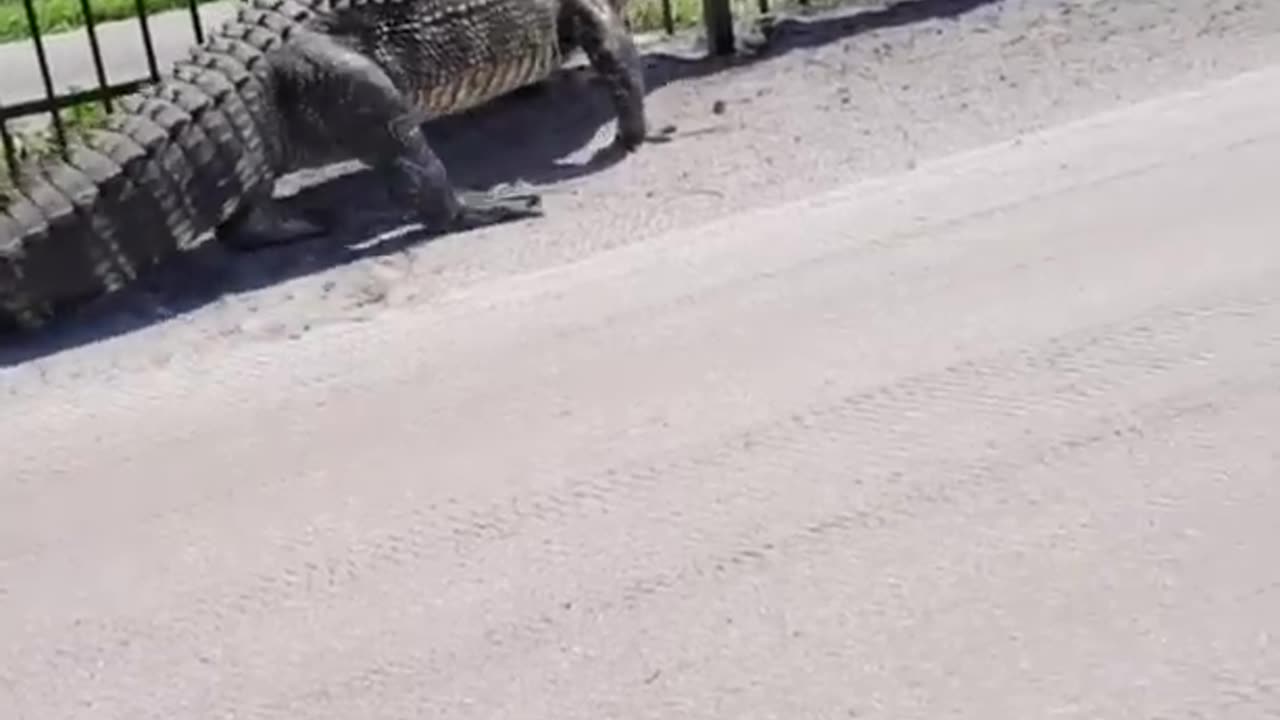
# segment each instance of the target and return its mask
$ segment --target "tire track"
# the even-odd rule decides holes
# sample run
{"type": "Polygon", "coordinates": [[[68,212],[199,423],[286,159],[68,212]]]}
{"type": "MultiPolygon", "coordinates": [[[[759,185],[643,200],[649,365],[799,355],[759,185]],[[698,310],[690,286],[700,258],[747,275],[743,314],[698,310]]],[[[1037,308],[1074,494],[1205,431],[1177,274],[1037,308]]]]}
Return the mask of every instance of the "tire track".
{"type": "MultiPolygon", "coordinates": [[[[896,455],[870,464],[877,476],[862,476],[858,487],[884,487],[888,491],[862,502],[848,502],[800,521],[786,517],[780,529],[737,538],[733,548],[697,557],[664,573],[629,578],[593,597],[573,597],[564,604],[573,610],[558,613],[551,607],[531,608],[525,617],[484,631],[485,654],[461,663],[457,648],[448,647],[416,655],[402,675],[379,665],[354,674],[314,692],[288,698],[286,705],[309,707],[319,697],[343,698],[370,692],[384,698],[425,683],[425,678],[488,668],[489,654],[501,652],[505,661],[516,663],[583,619],[630,612],[667,594],[694,596],[697,588],[746,576],[762,566],[835,551],[837,540],[846,548],[868,533],[887,533],[933,513],[960,514],[956,508],[1008,496],[1007,489],[1030,470],[1044,472],[1077,461],[1081,455],[1095,454],[1165,433],[1173,425],[1216,417],[1237,407],[1272,399],[1280,392],[1280,358],[1272,357],[1244,377],[1213,381],[1116,413],[1103,414],[1073,424],[1070,430],[1051,440],[1035,439],[1009,448],[987,448],[976,457],[964,457],[959,444],[917,475],[941,480],[904,482],[892,465],[900,459],[896,455]],[[393,678],[398,678],[395,687],[386,685],[393,678]]],[[[815,456],[837,452],[855,438],[867,445],[894,448],[896,431],[889,429],[872,439],[856,414],[830,418],[807,429],[827,432],[809,445],[815,456]]],[[[791,474],[807,477],[806,484],[837,481],[847,472],[821,463],[791,467],[792,446],[784,437],[768,438],[741,451],[740,469],[759,468],[760,455],[786,451],[791,474]]],[[[261,708],[253,717],[283,717],[278,706],[261,708]]],[[[424,637],[439,638],[438,629],[423,630],[424,637]]],[[[1048,505],[1054,499],[1036,495],[1037,504],[1048,505]]],[[[1024,545],[1023,552],[1034,552],[1039,545],[1024,545]]],[[[370,638],[370,646],[387,641],[370,638]]]]}
{"type": "MultiPolygon", "coordinates": [[[[138,607],[154,617],[121,618],[107,627],[88,623],[77,628],[77,641],[62,646],[57,664],[40,671],[57,673],[76,665],[142,666],[130,675],[181,667],[182,657],[155,648],[181,648],[203,628],[228,633],[257,617],[283,623],[281,614],[312,613],[341,597],[357,580],[367,588],[382,589],[378,580],[406,574],[406,569],[436,563],[447,573],[468,577],[479,552],[500,552],[497,546],[517,537],[527,542],[536,531],[556,533],[555,526],[600,518],[642,504],[682,477],[743,474],[754,468],[759,453],[787,452],[777,466],[785,468],[806,456],[813,436],[842,445],[859,432],[891,449],[874,460],[883,468],[918,456],[927,438],[907,432],[926,407],[943,407],[961,419],[1011,422],[1036,417],[1052,421],[1104,400],[1111,390],[1138,382],[1154,382],[1174,371],[1210,367],[1224,338],[1249,338],[1247,346],[1229,345],[1238,353],[1267,355],[1277,344],[1276,335],[1240,333],[1241,326],[1279,326],[1271,273],[1263,275],[1266,290],[1233,294],[1187,307],[1166,308],[1119,323],[1070,334],[1040,346],[971,361],[795,413],[782,420],[733,434],[718,444],[683,449],[674,460],[609,470],[570,484],[566,490],[522,499],[518,511],[507,504],[446,515],[417,508],[400,509],[382,525],[399,529],[372,538],[337,557],[314,558],[250,580],[247,584],[207,598],[171,598],[185,613],[138,607]],[[1049,380],[1066,377],[1071,383],[1064,389],[1055,386],[1043,403],[1024,394],[1049,380]]],[[[769,487],[745,486],[728,490],[706,508],[762,507],[771,499],[769,487]]],[[[668,524],[698,529],[716,518],[694,506],[668,524]]],[[[968,441],[963,435],[951,446],[934,444],[931,453],[963,453],[968,441]]],[[[692,533],[680,545],[695,552],[707,542],[707,536],[692,533]]],[[[573,549],[548,549],[549,557],[570,557],[573,549]]],[[[836,529],[857,519],[853,517],[831,519],[836,529]]],[[[646,586],[652,594],[665,586],[651,579],[646,586]]]]}

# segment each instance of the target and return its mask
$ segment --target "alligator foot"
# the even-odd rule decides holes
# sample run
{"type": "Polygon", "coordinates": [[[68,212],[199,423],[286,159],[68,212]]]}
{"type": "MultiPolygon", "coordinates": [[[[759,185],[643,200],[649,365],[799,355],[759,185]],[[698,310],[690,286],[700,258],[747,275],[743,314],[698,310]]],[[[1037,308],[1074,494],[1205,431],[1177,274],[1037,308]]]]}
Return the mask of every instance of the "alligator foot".
{"type": "Polygon", "coordinates": [[[772,49],[774,37],[776,33],[777,19],[769,14],[749,21],[742,21],[735,23],[735,32],[734,53],[740,58],[756,58],[764,55],[772,49]]]}
{"type": "Polygon", "coordinates": [[[496,189],[488,192],[458,191],[459,210],[451,224],[451,230],[467,230],[489,225],[542,216],[541,196],[535,193],[496,189]]]}
{"type": "Polygon", "coordinates": [[[589,164],[594,166],[611,164],[619,161],[628,155],[638,150],[642,144],[659,144],[669,142],[673,139],[676,130],[675,126],[667,126],[655,133],[644,133],[637,136],[619,131],[613,141],[595,151],[592,155],[589,164]]]}
{"type": "Polygon", "coordinates": [[[247,251],[299,242],[317,237],[325,233],[324,228],[294,213],[288,212],[275,200],[265,200],[249,204],[217,229],[217,238],[225,246],[233,250],[247,251]]]}
{"type": "Polygon", "coordinates": [[[665,128],[657,133],[649,132],[645,106],[644,68],[641,56],[630,34],[624,17],[614,4],[580,0],[567,0],[566,9],[573,38],[586,54],[593,69],[606,82],[617,119],[617,135],[612,145],[595,154],[595,160],[602,161],[617,159],[636,150],[644,143],[660,143],[669,141],[674,128],[665,128]]]}
{"type": "Polygon", "coordinates": [[[0,336],[22,332],[33,332],[39,330],[49,323],[54,314],[51,307],[46,303],[32,304],[25,302],[25,298],[14,297],[5,299],[0,304],[0,336]]]}
{"type": "Polygon", "coordinates": [[[655,132],[643,131],[639,133],[625,132],[619,132],[610,146],[616,150],[625,153],[635,152],[642,144],[659,144],[668,142],[672,140],[676,129],[674,125],[668,125],[655,132]]]}

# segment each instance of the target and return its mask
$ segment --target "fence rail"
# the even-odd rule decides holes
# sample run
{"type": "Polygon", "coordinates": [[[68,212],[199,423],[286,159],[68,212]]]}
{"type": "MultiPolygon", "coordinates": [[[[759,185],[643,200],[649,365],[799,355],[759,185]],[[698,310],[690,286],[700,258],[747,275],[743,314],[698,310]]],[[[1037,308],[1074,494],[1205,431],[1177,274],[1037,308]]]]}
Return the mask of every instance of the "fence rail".
{"type": "MultiPolygon", "coordinates": [[[[53,143],[60,152],[65,152],[69,129],[62,113],[66,110],[91,104],[99,104],[109,113],[116,98],[135,91],[161,77],[160,64],[157,58],[156,44],[149,18],[154,12],[147,9],[144,0],[134,0],[135,16],[130,20],[137,24],[147,68],[146,75],[122,81],[110,82],[99,36],[99,22],[95,17],[91,0],[78,0],[83,19],[83,31],[92,61],[96,86],[88,89],[60,90],[56,87],[45,36],[39,25],[36,0],[20,0],[25,18],[29,39],[12,41],[29,44],[35,57],[42,88],[42,97],[9,103],[0,90],[0,138],[7,167],[11,173],[18,165],[20,150],[19,136],[10,124],[16,120],[47,114],[50,122],[53,143]]],[[[701,9],[709,50],[712,54],[724,54],[732,51],[734,41],[732,0],[701,0],[701,9]]],[[[197,45],[205,40],[198,0],[186,0],[192,32],[197,45]]],[[[669,35],[676,31],[676,19],[672,0],[661,0],[662,29],[669,35]]],[[[761,12],[768,12],[769,0],[757,0],[761,12]]]]}

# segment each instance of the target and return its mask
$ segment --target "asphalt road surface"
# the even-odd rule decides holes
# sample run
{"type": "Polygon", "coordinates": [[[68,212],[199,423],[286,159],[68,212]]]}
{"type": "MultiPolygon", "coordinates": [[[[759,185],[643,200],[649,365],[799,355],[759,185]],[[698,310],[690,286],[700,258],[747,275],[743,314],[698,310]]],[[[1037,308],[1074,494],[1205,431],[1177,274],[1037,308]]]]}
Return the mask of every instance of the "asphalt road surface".
{"type": "Polygon", "coordinates": [[[607,718],[1105,718],[1253,720],[1280,714],[1280,209],[1280,66],[1262,66],[1215,81],[798,199],[669,229],[564,263],[477,279],[429,303],[386,306],[367,320],[317,326],[296,339],[211,343],[137,369],[86,360],[93,346],[61,355],[95,372],[44,376],[40,362],[7,375],[0,459],[0,718],[598,719],[607,718]]]}

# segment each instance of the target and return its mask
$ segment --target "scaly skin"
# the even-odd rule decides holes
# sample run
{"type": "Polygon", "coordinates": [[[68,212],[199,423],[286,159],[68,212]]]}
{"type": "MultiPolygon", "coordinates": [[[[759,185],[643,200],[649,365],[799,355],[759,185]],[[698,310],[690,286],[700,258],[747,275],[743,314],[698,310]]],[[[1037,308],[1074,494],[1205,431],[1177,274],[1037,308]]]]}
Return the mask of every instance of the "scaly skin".
{"type": "Polygon", "coordinates": [[[469,109],[548,76],[572,47],[581,47],[608,83],[619,120],[615,149],[629,153],[650,137],[647,131],[640,59],[620,13],[620,0],[308,0],[252,0],[157,83],[121,100],[122,111],[69,148],[69,159],[30,165],[0,203],[0,330],[33,330],[85,303],[124,286],[155,265],[213,235],[231,247],[248,248],[298,240],[323,230],[283,211],[270,199],[275,180],[287,172],[351,158],[363,161],[385,180],[390,191],[435,231],[462,229],[541,214],[537,195],[479,195],[456,190],[419,127],[426,119],[469,109]]]}

